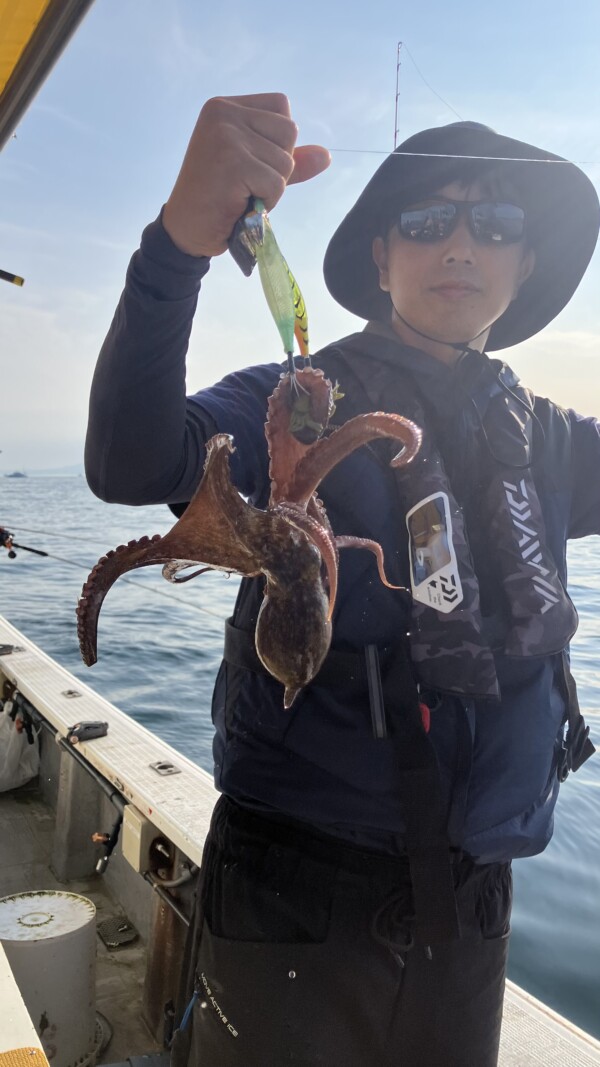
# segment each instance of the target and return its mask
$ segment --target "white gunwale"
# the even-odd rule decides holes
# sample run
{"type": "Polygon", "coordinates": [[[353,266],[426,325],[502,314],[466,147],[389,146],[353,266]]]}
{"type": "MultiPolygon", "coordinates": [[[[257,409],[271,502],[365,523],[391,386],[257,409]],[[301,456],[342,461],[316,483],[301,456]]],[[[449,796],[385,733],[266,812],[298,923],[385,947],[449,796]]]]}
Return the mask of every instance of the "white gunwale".
{"type": "Polygon", "coordinates": [[[59,737],[65,738],[69,728],[79,721],[105,721],[109,724],[107,736],[77,745],[82,756],[194,863],[199,865],[212,810],[218,795],[211,776],[186,757],[114,706],[49,657],[0,615],[0,643],[21,647],[23,651],[0,656],[0,669],[18,688],[20,692],[56,730],[59,737]],[[162,777],[149,766],[160,761],[171,762],[181,773],[162,777]],[[72,697],[63,695],[70,690],[76,690],[82,696],[72,697]]]}

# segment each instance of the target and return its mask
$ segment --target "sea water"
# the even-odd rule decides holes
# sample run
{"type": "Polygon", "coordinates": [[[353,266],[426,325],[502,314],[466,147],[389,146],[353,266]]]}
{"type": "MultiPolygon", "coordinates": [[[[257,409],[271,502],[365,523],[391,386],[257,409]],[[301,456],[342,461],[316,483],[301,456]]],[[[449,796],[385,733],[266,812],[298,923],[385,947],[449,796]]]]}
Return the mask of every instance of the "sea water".
{"type": "MultiPolygon", "coordinates": [[[[130,573],[115,585],[102,608],[99,629],[99,662],[90,670],[81,663],[76,634],[75,607],[86,575],[103,552],[144,534],[165,533],[175,520],[166,506],[134,508],[102,503],[92,496],[83,477],[0,479],[0,524],[14,533],[16,542],[46,551],[50,556],[40,557],[19,549],[13,561],[0,549],[0,613],[42,649],[116,705],[210,772],[212,768],[210,705],[213,682],[222,653],[224,621],[232,611],[238,580],[211,572],[177,588],[164,582],[157,567],[130,573]]],[[[561,787],[553,840],[543,855],[514,863],[515,891],[509,974],[521,986],[600,1038],[600,756],[591,759],[561,787]]],[[[569,545],[569,588],[581,621],[571,650],[581,705],[596,745],[600,746],[600,536],[569,545]]]]}

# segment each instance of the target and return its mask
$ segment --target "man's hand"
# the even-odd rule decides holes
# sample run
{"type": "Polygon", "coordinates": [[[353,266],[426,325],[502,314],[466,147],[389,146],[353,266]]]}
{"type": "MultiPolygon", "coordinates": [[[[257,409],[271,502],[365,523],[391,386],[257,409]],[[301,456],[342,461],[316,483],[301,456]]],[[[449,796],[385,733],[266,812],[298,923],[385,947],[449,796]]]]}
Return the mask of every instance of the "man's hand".
{"type": "Polygon", "coordinates": [[[295,147],[297,128],[291,117],[289,101],[285,95],[274,93],[210,99],[202,108],[175,185],[163,211],[163,225],[173,241],[182,251],[195,256],[213,256],[226,252],[228,239],[237,221],[246,209],[250,195],[260,197],[269,210],[279,201],[288,184],[307,180],[325,170],[330,161],[329,151],[321,146],[295,147]]]}

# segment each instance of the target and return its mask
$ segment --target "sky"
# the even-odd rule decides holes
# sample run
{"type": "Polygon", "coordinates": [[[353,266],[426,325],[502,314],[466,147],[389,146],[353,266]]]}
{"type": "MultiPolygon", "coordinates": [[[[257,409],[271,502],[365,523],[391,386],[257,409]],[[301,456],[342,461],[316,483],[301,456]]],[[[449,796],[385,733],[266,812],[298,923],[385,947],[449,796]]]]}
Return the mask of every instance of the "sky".
{"type": "MultiPolygon", "coordinates": [[[[26,277],[23,289],[0,282],[0,471],[57,467],[81,463],[90,385],[96,359],[121,291],[127,266],[145,225],[156,217],[173,184],[199,109],[212,96],[274,91],[287,93],[302,143],[322,143],[333,152],[330,170],[304,185],[290,187],[271,216],[277,239],[304,292],[311,324],[312,350],[362,327],[362,322],[335,304],[322,281],[322,260],[328,240],[394,142],[397,42],[402,41],[398,109],[399,141],[424,128],[469,118],[578,162],[600,190],[600,4],[584,0],[549,4],[547,0],[506,0],[500,5],[467,2],[402,5],[385,1],[358,5],[334,2],[204,4],[194,0],[97,0],[0,156],[0,267],[26,277]]],[[[203,286],[188,357],[188,392],[195,392],[238,367],[281,358],[278,338],[255,275],[246,280],[227,254],[215,260],[203,286]]],[[[600,415],[600,251],[568,307],[539,336],[501,354],[534,391],[587,414],[600,415]]]]}

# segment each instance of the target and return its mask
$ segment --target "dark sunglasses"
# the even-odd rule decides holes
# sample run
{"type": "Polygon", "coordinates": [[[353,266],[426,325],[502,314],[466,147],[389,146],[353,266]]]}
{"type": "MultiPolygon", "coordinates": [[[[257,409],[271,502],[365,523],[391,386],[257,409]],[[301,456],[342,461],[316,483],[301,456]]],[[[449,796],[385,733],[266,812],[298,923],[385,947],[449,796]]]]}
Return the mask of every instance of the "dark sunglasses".
{"type": "Polygon", "coordinates": [[[435,201],[401,211],[396,223],[398,230],[405,239],[424,243],[442,241],[451,235],[457,226],[459,218],[464,216],[471,233],[476,240],[484,243],[505,244],[516,243],[523,238],[525,231],[525,213],[522,208],[510,203],[459,201],[447,200],[435,201]]]}

